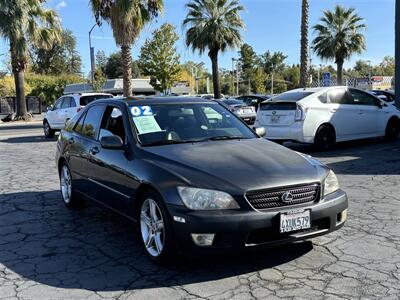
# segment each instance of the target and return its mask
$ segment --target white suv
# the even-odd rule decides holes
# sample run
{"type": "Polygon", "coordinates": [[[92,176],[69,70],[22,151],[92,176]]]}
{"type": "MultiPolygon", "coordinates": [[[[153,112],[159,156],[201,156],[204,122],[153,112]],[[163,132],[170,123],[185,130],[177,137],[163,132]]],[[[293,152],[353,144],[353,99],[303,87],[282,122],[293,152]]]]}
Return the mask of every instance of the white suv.
{"type": "Polygon", "coordinates": [[[332,147],[336,142],[382,136],[395,140],[399,136],[400,128],[400,111],[394,106],[387,104],[371,94],[355,88],[341,86],[320,88],[298,89],[283,93],[269,100],[262,103],[258,111],[255,126],[266,128],[266,137],[271,140],[284,141],[290,140],[305,143],[314,143],[319,149],[327,149],[332,147]]]}
{"type": "Polygon", "coordinates": [[[113,98],[113,95],[104,93],[82,93],[80,94],[71,94],[65,95],[56,100],[55,104],[47,109],[43,122],[43,130],[46,137],[50,138],[54,137],[55,131],[61,130],[64,126],[66,121],[70,119],[77,113],[86,105],[93,101],[98,99],[113,98]]]}

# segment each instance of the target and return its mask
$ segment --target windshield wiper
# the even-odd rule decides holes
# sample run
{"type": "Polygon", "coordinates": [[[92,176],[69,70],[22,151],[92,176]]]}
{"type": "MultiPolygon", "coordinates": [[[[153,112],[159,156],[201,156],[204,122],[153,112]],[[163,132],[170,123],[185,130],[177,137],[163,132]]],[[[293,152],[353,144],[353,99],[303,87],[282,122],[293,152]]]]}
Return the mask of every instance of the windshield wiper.
{"type": "Polygon", "coordinates": [[[214,141],[221,140],[226,140],[243,139],[249,139],[246,137],[240,136],[236,136],[222,135],[224,136],[219,136],[211,137],[208,139],[214,141]]]}

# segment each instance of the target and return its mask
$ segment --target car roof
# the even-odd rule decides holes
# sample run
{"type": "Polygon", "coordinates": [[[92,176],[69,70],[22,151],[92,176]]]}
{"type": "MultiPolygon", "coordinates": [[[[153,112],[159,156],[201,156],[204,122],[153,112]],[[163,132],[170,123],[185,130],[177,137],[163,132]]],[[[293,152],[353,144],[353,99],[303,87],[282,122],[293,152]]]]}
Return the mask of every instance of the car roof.
{"type": "Polygon", "coordinates": [[[76,93],[64,94],[63,96],[87,96],[104,95],[113,95],[109,93],[99,92],[86,92],[84,93],[76,93]]]}

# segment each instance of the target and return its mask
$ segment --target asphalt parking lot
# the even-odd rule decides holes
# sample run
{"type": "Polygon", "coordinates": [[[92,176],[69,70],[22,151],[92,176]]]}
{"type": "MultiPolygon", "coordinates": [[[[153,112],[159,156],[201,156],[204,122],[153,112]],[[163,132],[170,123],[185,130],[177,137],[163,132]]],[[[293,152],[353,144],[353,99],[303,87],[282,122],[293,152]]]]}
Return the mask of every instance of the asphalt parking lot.
{"type": "Polygon", "coordinates": [[[54,164],[55,140],[45,140],[42,136],[40,125],[3,126],[0,126],[0,299],[230,299],[277,298],[334,299],[377,298],[400,299],[400,141],[389,143],[379,140],[373,140],[341,144],[334,150],[323,153],[313,152],[310,147],[290,145],[293,149],[311,154],[330,166],[338,175],[342,188],[349,194],[349,220],[341,230],[315,240],[247,254],[179,261],[172,265],[159,267],[149,262],[144,255],[131,225],[91,204],[84,211],[69,211],[64,207],[58,189],[58,179],[54,164]]]}

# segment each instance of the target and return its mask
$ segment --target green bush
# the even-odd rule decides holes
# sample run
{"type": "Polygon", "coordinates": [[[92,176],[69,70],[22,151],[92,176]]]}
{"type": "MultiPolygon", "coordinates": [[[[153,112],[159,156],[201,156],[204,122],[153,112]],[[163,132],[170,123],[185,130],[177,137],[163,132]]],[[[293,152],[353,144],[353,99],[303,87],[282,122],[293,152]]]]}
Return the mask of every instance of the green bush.
{"type": "Polygon", "coordinates": [[[56,76],[50,75],[43,75],[30,73],[26,75],[26,81],[31,88],[31,93],[30,91],[29,96],[37,96],[41,97],[44,106],[48,106],[53,104],[63,93],[64,88],[68,84],[86,82],[81,76],[69,74],[64,74],[56,76]]]}

